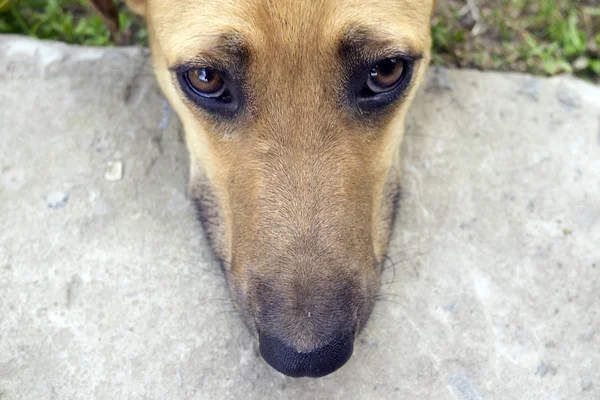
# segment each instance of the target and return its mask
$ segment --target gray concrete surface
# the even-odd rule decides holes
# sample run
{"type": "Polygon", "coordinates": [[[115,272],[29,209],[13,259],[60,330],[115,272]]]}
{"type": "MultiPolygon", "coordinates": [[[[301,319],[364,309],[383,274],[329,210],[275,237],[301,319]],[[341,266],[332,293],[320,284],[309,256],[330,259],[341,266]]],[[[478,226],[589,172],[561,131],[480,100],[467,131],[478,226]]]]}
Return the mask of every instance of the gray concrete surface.
{"type": "Polygon", "coordinates": [[[147,52],[137,49],[86,49],[14,37],[1,37],[0,50],[0,399],[343,399],[600,399],[600,87],[570,78],[543,79],[517,74],[431,70],[408,119],[407,136],[404,145],[405,191],[390,254],[396,265],[383,278],[384,301],[379,302],[368,327],[358,341],[353,358],[341,371],[319,380],[285,378],[267,366],[257,355],[256,346],[232,310],[223,279],[213,261],[185,194],[187,160],[180,124],[154,84],[147,52]]]}

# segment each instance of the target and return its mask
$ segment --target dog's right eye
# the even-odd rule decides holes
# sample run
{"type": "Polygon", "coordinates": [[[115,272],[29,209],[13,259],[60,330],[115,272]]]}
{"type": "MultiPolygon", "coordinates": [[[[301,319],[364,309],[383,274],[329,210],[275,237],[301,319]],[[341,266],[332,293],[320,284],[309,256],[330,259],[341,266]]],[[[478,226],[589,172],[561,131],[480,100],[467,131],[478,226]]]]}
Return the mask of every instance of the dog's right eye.
{"type": "Polygon", "coordinates": [[[403,94],[410,84],[415,61],[414,57],[404,56],[398,56],[382,59],[372,64],[362,65],[350,78],[350,98],[363,112],[381,110],[397,101],[403,94]]]}
{"type": "Polygon", "coordinates": [[[192,102],[197,106],[212,114],[224,117],[231,117],[236,116],[240,108],[241,100],[241,91],[235,83],[227,74],[211,68],[195,67],[190,68],[182,67],[174,68],[177,80],[182,91],[186,96],[192,102]]]}
{"type": "Polygon", "coordinates": [[[192,69],[186,72],[185,75],[186,80],[189,85],[198,95],[210,98],[218,98],[224,94],[226,87],[222,77],[214,71],[207,68],[199,68],[195,69],[192,69]]]}

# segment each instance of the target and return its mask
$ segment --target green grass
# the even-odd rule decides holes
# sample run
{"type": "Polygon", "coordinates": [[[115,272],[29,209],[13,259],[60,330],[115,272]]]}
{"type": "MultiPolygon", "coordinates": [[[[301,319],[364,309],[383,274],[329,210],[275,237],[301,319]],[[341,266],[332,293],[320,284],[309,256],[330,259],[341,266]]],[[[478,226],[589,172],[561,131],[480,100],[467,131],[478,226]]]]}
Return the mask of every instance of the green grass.
{"type": "MultiPolygon", "coordinates": [[[[554,75],[562,73],[572,73],[585,78],[600,81],[600,7],[597,0],[472,0],[473,8],[466,7],[467,0],[441,0],[432,24],[433,48],[433,62],[440,65],[511,71],[519,71],[542,75],[554,75]]],[[[69,43],[97,46],[132,44],[147,44],[147,32],[141,20],[127,11],[121,3],[119,15],[122,35],[116,40],[112,37],[100,18],[89,6],[86,0],[0,0],[0,33],[17,33],[45,39],[59,40],[69,43]]]]}
{"type": "MultiPolygon", "coordinates": [[[[116,44],[99,15],[93,11],[86,0],[0,0],[0,33],[13,33],[22,34],[43,39],[58,40],[69,43],[96,46],[107,46],[116,44]]],[[[120,5],[119,21],[122,33],[119,44],[146,44],[147,38],[147,32],[141,20],[126,10],[124,6],[120,5]]]]}
{"type": "Polygon", "coordinates": [[[475,10],[469,10],[465,7],[465,1],[442,0],[441,4],[432,24],[434,60],[438,64],[488,69],[519,71],[542,75],[555,75],[561,73],[573,73],[579,76],[600,81],[600,7],[597,0],[475,0],[475,10]]]}

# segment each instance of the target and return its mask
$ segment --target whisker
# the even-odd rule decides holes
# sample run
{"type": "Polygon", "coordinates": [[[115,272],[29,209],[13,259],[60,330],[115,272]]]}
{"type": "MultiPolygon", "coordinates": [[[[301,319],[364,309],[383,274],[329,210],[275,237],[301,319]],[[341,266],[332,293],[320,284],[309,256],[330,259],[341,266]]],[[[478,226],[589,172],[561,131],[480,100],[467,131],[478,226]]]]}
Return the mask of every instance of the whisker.
{"type": "Polygon", "coordinates": [[[211,274],[215,276],[223,277],[223,273],[222,273],[217,270],[212,269],[195,265],[193,267],[203,271],[211,274]]]}
{"type": "Polygon", "coordinates": [[[400,305],[403,303],[389,299],[383,298],[381,298],[376,301],[380,302],[384,302],[391,303],[396,305],[400,305]]]}
{"type": "Polygon", "coordinates": [[[243,326],[238,334],[236,338],[236,342],[239,346],[241,348],[250,341],[250,344],[254,345],[254,337],[246,326],[243,326]]]}
{"type": "Polygon", "coordinates": [[[431,251],[425,251],[421,248],[417,248],[406,248],[395,250],[394,253],[388,254],[392,257],[394,257],[400,254],[408,253],[412,252],[416,252],[415,256],[416,255],[423,255],[431,253],[431,251]]]}
{"type": "Polygon", "coordinates": [[[436,136],[422,134],[412,133],[405,133],[404,137],[408,136],[420,138],[433,139],[445,141],[449,141],[454,139],[452,138],[447,138],[436,136]]]}
{"type": "Polygon", "coordinates": [[[392,270],[392,279],[389,283],[386,289],[387,290],[389,290],[394,281],[395,281],[396,275],[395,263],[393,259],[386,254],[384,257],[385,257],[385,259],[390,261],[392,270]]]}
{"type": "Polygon", "coordinates": [[[232,305],[234,305],[234,304],[231,298],[204,298],[206,299],[202,299],[202,301],[209,302],[223,302],[228,303],[232,305]]]}
{"type": "Polygon", "coordinates": [[[235,309],[231,309],[233,310],[223,310],[219,311],[214,314],[214,317],[226,315],[238,314],[238,311],[235,309]]]}
{"type": "Polygon", "coordinates": [[[377,300],[386,297],[396,297],[400,298],[405,297],[395,293],[380,293],[376,295],[373,297],[377,300]]]}

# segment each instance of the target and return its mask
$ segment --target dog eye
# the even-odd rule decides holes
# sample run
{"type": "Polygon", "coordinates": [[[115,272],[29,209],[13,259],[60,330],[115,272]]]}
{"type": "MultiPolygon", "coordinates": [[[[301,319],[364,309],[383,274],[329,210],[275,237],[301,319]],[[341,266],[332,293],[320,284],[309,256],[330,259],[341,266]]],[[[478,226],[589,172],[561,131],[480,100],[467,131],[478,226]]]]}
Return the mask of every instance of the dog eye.
{"type": "Polygon", "coordinates": [[[357,65],[349,77],[349,90],[348,92],[350,103],[355,106],[361,111],[361,116],[368,112],[376,112],[395,103],[404,96],[411,83],[413,73],[416,63],[421,57],[408,55],[402,55],[381,59],[374,63],[366,63],[357,65]]]}
{"type": "Polygon", "coordinates": [[[389,58],[380,61],[373,66],[369,73],[366,83],[366,87],[375,94],[390,91],[400,84],[404,74],[405,67],[403,61],[397,58],[389,58]]]}
{"type": "Polygon", "coordinates": [[[221,76],[213,70],[206,68],[197,68],[187,71],[185,74],[186,81],[193,91],[194,91],[199,95],[203,97],[217,99],[225,93],[226,86],[221,76]]]}

